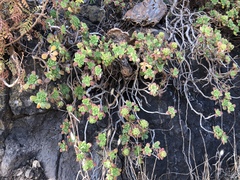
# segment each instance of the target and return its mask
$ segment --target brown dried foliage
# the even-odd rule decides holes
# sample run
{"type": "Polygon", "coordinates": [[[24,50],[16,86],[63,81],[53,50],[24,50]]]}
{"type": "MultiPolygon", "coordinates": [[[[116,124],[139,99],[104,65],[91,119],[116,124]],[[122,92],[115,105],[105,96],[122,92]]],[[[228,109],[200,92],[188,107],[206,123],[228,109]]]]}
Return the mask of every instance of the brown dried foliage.
{"type": "Polygon", "coordinates": [[[32,27],[34,16],[34,12],[30,11],[30,8],[26,0],[0,0],[0,63],[2,64],[1,68],[0,77],[0,89],[3,89],[5,86],[10,87],[14,86],[16,84],[23,84],[23,79],[24,71],[21,66],[21,62],[19,62],[18,54],[14,51],[13,46],[11,52],[9,49],[10,45],[11,45],[18,41],[20,38],[31,30],[33,26],[32,27]],[[15,81],[9,85],[7,81],[9,76],[10,70],[13,78],[15,77],[15,81]],[[8,60],[4,59],[4,55],[7,53],[11,58],[8,60]]]}
{"type": "Polygon", "coordinates": [[[8,43],[14,40],[18,34],[18,33],[15,32],[19,32],[29,30],[29,25],[24,23],[30,16],[31,15],[29,11],[30,9],[28,4],[26,0],[4,0],[0,1],[0,58],[1,60],[5,52],[5,47],[6,43],[8,43]]]}

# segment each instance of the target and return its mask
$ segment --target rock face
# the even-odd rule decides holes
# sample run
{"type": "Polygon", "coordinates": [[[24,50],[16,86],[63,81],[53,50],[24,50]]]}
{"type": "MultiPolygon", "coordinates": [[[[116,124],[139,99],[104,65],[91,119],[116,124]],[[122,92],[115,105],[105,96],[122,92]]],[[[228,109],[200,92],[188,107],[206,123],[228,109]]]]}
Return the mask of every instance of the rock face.
{"type": "Polygon", "coordinates": [[[19,91],[19,86],[15,86],[11,88],[10,94],[9,105],[14,115],[32,115],[37,113],[38,112],[42,112],[43,110],[35,108],[36,107],[35,104],[30,101],[30,96],[34,94],[28,91],[26,92],[22,92],[20,96],[19,91]]]}
{"type": "Polygon", "coordinates": [[[87,19],[91,22],[94,23],[98,23],[102,21],[105,15],[104,10],[99,8],[98,6],[92,5],[94,6],[88,5],[86,7],[85,5],[82,9],[81,7],[81,15],[87,19]]]}
{"type": "MultiPolygon", "coordinates": [[[[60,126],[65,116],[62,112],[53,110],[45,111],[37,111],[29,109],[28,112],[35,112],[23,115],[21,110],[17,112],[14,108],[21,108],[17,106],[10,106],[6,104],[1,113],[0,130],[0,177],[7,180],[12,179],[18,180],[33,179],[46,180],[44,179],[59,180],[72,180],[76,178],[79,168],[79,166],[76,160],[73,148],[69,148],[68,152],[60,153],[58,143],[63,139],[60,126]]],[[[207,133],[203,128],[209,130],[215,125],[219,124],[219,118],[215,118],[201,122],[201,119],[188,108],[185,98],[174,93],[175,91],[173,87],[169,87],[168,91],[160,98],[147,96],[149,105],[143,104],[146,110],[165,112],[168,106],[175,106],[178,110],[178,116],[173,119],[157,114],[150,114],[143,112],[139,113],[139,117],[146,119],[149,123],[153,133],[154,141],[161,141],[161,146],[165,148],[168,155],[163,161],[158,161],[154,164],[155,159],[151,157],[146,159],[146,170],[148,175],[151,174],[153,169],[156,176],[163,180],[168,179],[184,180],[190,177],[190,171],[193,175],[199,173],[200,177],[204,171],[204,165],[208,162],[209,169],[214,168],[219,159],[221,159],[221,168],[226,168],[228,164],[232,163],[231,156],[233,149],[230,143],[222,145],[220,141],[213,137],[213,134],[207,133]],[[221,157],[220,152],[224,154],[221,157]]],[[[234,134],[233,129],[238,133],[240,130],[240,124],[235,122],[234,119],[240,119],[240,113],[239,109],[240,105],[240,101],[234,101],[237,107],[235,115],[224,113],[224,130],[229,137],[229,142],[234,143],[234,138],[237,143],[240,138],[239,133],[234,134]]],[[[197,95],[192,91],[192,105],[204,114],[209,114],[213,106],[212,102],[195,98],[197,95]]],[[[95,125],[88,129],[89,137],[98,129],[95,125]]],[[[96,155],[93,154],[95,163],[101,163],[96,155]]],[[[239,96],[238,92],[233,92],[233,96],[239,96]]],[[[239,144],[237,144],[236,151],[240,150],[239,144]]],[[[6,101],[9,99],[14,99],[5,97],[6,101]]],[[[122,179],[126,179],[123,174],[122,179]]],[[[23,97],[17,97],[23,99],[23,97]]]]}
{"type": "MultiPolygon", "coordinates": [[[[167,152],[167,157],[162,161],[155,162],[155,158],[149,157],[146,161],[146,173],[151,176],[153,169],[156,177],[163,180],[167,179],[178,180],[194,179],[195,174],[204,179],[204,173],[208,168],[214,176],[217,170],[217,163],[221,162],[220,168],[224,169],[233,163],[233,146],[236,142],[236,152],[240,152],[240,123],[238,122],[240,118],[240,103],[239,99],[233,100],[236,105],[235,114],[224,113],[222,118],[214,118],[207,120],[203,120],[192,111],[190,109],[184,96],[176,93],[176,89],[170,85],[163,97],[157,97],[147,96],[148,104],[142,104],[147,111],[166,112],[168,106],[174,106],[178,111],[177,116],[173,119],[156,113],[150,114],[143,111],[138,114],[140,118],[146,119],[149,123],[154,141],[161,141],[161,146],[165,148],[167,152]],[[205,130],[211,130],[213,126],[221,124],[229,137],[228,143],[224,145],[210,133],[205,130]]],[[[37,109],[35,104],[29,101],[29,97],[35,93],[27,92],[20,94],[17,86],[12,88],[0,91],[0,179],[9,180],[13,179],[16,180],[36,179],[41,180],[72,180],[76,179],[80,165],[76,161],[74,149],[71,146],[68,151],[63,153],[59,151],[58,143],[65,138],[61,134],[61,130],[60,125],[67,114],[54,110],[45,110],[37,109]]],[[[199,98],[197,92],[191,91],[190,93],[192,106],[202,113],[209,114],[215,105],[210,101],[199,98]]],[[[100,22],[104,17],[104,12],[95,6],[88,6],[83,12],[83,16],[85,16],[93,22],[100,22]]],[[[88,128],[87,137],[92,140],[99,127],[93,125],[88,128]]],[[[148,23],[149,17],[144,17],[134,20],[137,23],[148,23]]],[[[94,151],[93,156],[95,164],[101,164],[98,154],[94,151]]],[[[124,173],[124,167],[121,168],[123,173],[120,179],[125,180],[127,179],[124,173]]],[[[240,96],[239,91],[233,91],[232,96],[240,96]]],[[[153,17],[154,21],[149,22],[154,24],[161,20],[153,17]]],[[[143,1],[155,3],[159,1],[143,1]]],[[[126,33],[122,33],[122,37],[126,37],[126,33]]],[[[101,126],[108,127],[103,122],[101,126]]],[[[132,12],[128,17],[133,17],[132,12]]],[[[236,61],[240,65],[240,60],[236,61]]],[[[83,127],[80,131],[84,131],[83,127]]],[[[95,147],[98,146],[93,143],[95,147]]]]}
{"type": "MultiPolygon", "coordinates": [[[[1,167],[0,165],[1,172],[0,176],[7,177],[15,177],[14,179],[18,177],[17,174],[21,177],[21,173],[19,171],[16,175],[16,170],[19,169],[25,173],[25,177],[32,179],[38,174],[38,179],[45,179],[39,177],[45,177],[52,180],[59,179],[74,179],[78,170],[73,167],[77,167],[77,163],[75,163],[74,156],[69,156],[67,152],[62,158],[62,154],[59,151],[58,142],[61,141],[61,131],[60,126],[63,115],[63,113],[52,111],[46,113],[42,113],[17,119],[13,124],[9,133],[5,140],[5,149],[1,159],[1,167]],[[40,167],[36,167],[31,169],[26,167],[27,162],[33,160],[33,159],[39,161],[40,167]],[[38,170],[38,168],[42,167],[42,171],[38,170]],[[65,164],[71,164],[71,167],[65,164]],[[26,171],[21,170],[26,168],[26,171]],[[64,157],[67,156],[68,158],[64,157]],[[74,172],[72,171],[77,170],[74,172]],[[38,173],[34,172],[37,171],[38,173]]],[[[73,153],[70,150],[69,153],[73,153]]]]}

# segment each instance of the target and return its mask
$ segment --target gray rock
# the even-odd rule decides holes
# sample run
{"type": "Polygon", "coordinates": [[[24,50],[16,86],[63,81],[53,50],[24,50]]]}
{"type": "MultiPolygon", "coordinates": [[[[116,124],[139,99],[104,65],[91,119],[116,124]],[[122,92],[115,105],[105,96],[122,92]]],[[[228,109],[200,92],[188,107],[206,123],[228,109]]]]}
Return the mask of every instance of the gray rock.
{"type": "Polygon", "coordinates": [[[165,3],[161,0],[145,0],[142,2],[138,3],[131,9],[127,11],[123,18],[123,20],[128,21],[139,24],[141,26],[153,25],[154,26],[161,20],[166,13],[167,11],[167,7],[165,3]]]}
{"type": "Polygon", "coordinates": [[[0,119],[0,135],[4,132],[5,128],[3,121],[0,119]]]}
{"type": "Polygon", "coordinates": [[[91,21],[93,23],[98,23],[102,21],[105,16],[105,14],[104,10],[97,6],[93,5],[94,6],[88,5],[84,6],[81,9],[81,15],[84,17],[89,19],[89,21],[91,21]]]}
{"type": "Polygon", "coordinates": [[[19,93],[19,86],[13,86],[15,87],[11,88],[10,94],[9,105],[14,115],[31,115],[35,114],[39,112],[43,112],[43,110],[42,109],[38,109],[37,110],[36,105],[34,102],[30,101],[30,96],[34,94],[33,91],[30,90],[19,93]]]}
{"type": "Polygon", "coordinates": [[[68,151],[61,154],[61,156],[59,162],[58,179],[65,180],[71,180],[76,179],[77,174],[79,169],[79,165],[77,161],[76,163],[76,157],[74,149],[71,146],[68,151]]]}
{"type": "Polygon", "coordinates": [[[32,170],[33,169],[27,169],[25,173],[25,177],[28,178],[33,178],[34,174],[32,170]]]}
{"type": "Polygon", "coordinates": [[[39,161],[38,160],[34,160],[32,163],[32,168],[40,168],[41,166],[39,161]]]}
{"type": "Polygon", "coordinates": [[[6,88],[2,88],[0,84],[0,117],[1,119],[4,114],[5,109],[6,110],[7,101],[8,93],[6,88]]]}
{"type": "Polygon", "coordinates": [[[44,170],[47,177],[52,179],[56,179],[56,173],[57,171],[56,166],[58,158],[59,152],[58,147],[58,143],[61,139],[60,128],[60,123],[59,119],[62,117],[62,113],[50,112],[49,113],[30,116],[25,117],[17,120],[13,126],[10,133],[7,137],[5,141],[6,150],[2,159],[1,166],[1,176],[9,176],[11,173],[11,171],[17,168],[22,164],[33,157],[37,157],[37,158],[43,165],[44,170]]]}
{"type": "Polygon", "coordinates": [[[18,177],[22,175],[23,174],[23,170],[19,168],[19,169],[16,170],[14,174],[14,176],[18,177]]]}

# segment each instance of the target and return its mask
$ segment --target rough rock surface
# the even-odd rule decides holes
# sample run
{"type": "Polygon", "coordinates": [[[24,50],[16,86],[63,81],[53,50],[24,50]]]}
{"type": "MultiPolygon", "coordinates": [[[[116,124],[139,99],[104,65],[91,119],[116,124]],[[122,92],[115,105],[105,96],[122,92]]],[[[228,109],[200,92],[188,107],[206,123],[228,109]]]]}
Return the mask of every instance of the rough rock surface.
{"type": "Polygon", "coordinates": [[[43,112],[43,110],[39,109],[36,108],[35,104],[30,101],[30,96],[34,94],[32,91],[25,91],[21,92],[21,95],[19,92],[19,86],[15,86],[11,88],[10,93],[9,105],[13,114],[17,116],[18,115],[32,115],[37,113],[38,112],[43,112]]]}
{"type": "MultiPolygon", "coordinates": [[[[224,113],[224,129],[229,137],[229,143],[222,145],[220,141],[214,138],[212,134],[207,133],[200,125],[200,119],[187,107],[185,98],[176,94],[173,87],[169,87],[169,90],[160,98],[148,96],[148,102],[151,106],[143,104],[146,110],[165,112],[168,106],[173,106],[178,107],[178,116],[173,119],[156,114],[147,114],[143,112],[138,115],[149,121],[151,129],[155,129],[154,141],[158,140],[161,142],[161,146],[165,148],[168,154],[167,158],[162,161],[157,161],[155,169],[155,175],[161,179],[188,179],[190,171],[201,173],[207,156],[210,160],[210,167],[213,168],[218,159],[222,158],[222,168],[226,167],[232,163],[231,154],[233,150],[232,145],[235,136],[237,143],[240,138],[239,133],[233,134],[233,126],[236,132],[240,129],[240,125],[234,121],[240,118],[240,102],[236,100],[235,102],[237,109],[235,114],[230,114],[224,113]],[[225,154],[221,157],[218,156],[221,150],[225,154]],[[177,106],[179,101],[181,106],[177,106]]],[[[71,147],[68,152],[60,153],[59,151],[58,142],[62,140],[60,125],[65,116],[62,112],[51,110],[47,112],[37,112],[32,115],[15,116],[14,113],[9,113],[6,107],[2,114],[0,142],[0,177],[7,179],[34,179],[71,180],[76,178],[78,171],[78,164],[75,160],[74,150],[71,147]],[[32,164],[35,159],[41,165],[34,168],[32,164]]],[[[195,98],[197,95],[192,92],[192,105],[205,114],[208,114],[214,105],[212,102],[195,98]]],[[[215,125],[219,124],[221,120],[218,118],[214,118],[207,121],[202,121],[202,126],[209,130],[215,125]]],[[[150,157],[147,161],[147,171],[149,175],[154,167],[154,159],[150,157]]],[[[89,126],[89,139],[98,130],[98,126],[89,126]]],[[[237,96],[239,92],[232,93],[237,96]]],[[[239,144],[236,151],[240,150],[239,144]]],[[[96,156],[95,160],[97,163],[98,159],[96,156]]]]}
{"type": "Polygon", "coordinates": [[[98,23],[102,21],[105,15],[104,10],[99,8],[98,6],[94,5],[90,6],[92,5],[86,5],[88,6],[83,6],[81,9],[81,15],[86,18],[91,22],[94,23],[98,23]]]}
{"type": "MultiPolygon", "coordinates": [[[[75,159],[67,153],[62,157],[62,155],[59,151],[58,142],[61,141],[61,131],[60,126],[63,115],[61,112],[51,111],[46,113],[42,113],[30,116],[26,116],[18,119],[14,122],[4,142],[5,146],[4,154],[1,159],[1,166],[0,164],[1,173],[0,175],[4,177],[10,177],[14,175],[16,170],[20,167],[26,166],[26,162],[32,159],[35,159],[39,161],[45,175],[48,179],[73,179],[76,175],[77,170],[73,173],[75,165],[77,168],[77,163],[75,163],[75,159]],[[71,167],[68,165],[71,164],[71,167]],[[64,176],[65,178],[61,177],[64,176]]],[[[23,173],[28,176],[32,176],[30,170],[23,173]]]]}
{"type": "MultiPolygon", "coordinates": [[[[186,102],[184,96],[178,95],[175,88],[170,86],[166,93],[160,98],[147,96],[148,102],[151,106],[144,104],[146,110],[166,112],[168,106],[173,106],[177,108],[178,114],[174,119],[156,114],[149,114],[142,112],[138,115],[149,121],[150,128],[156,132],[152,136],[156,142],[158,139],[166,150],[168,155],[163,161],[157,161],[155,168],[155,174],[159,179],[184,180],[192,178],[190,173],[198,173],[200,178],[206,164],[214,172],[215,165],[220,158],[222,164],[221,168],[225,168],[232,165],[233,160],[232,157],[233,146],[236,142],[236,151],[240,152],[240,144],[238,143],[240,139],[240,123],[238,122],[240,118],[240,103],[239,99],[232,102],[237,106],[234,114],[224,113],[223,119],[215,118],[203,121],[191,111],[186,102]],[[227,145],[222,145],[220,141],[214,138],[212,134],[206,132],[202,127],[209,130],[214,126],[222,124],[229,138],[227,145]],[[220,157],[220,152],[224,153],[220,157]]],[[[17,180],[36,179],[43,180],[47,179],[56,180],[74,180],[77,175],[79,166],[76,160],[73,148],[69,148],[69,152],[59,153],[58,142],[62,140],[60,125],[66,115],[61,112],[53,110],[45,111],[36,109],[36,104],[29,102],[30,92],[19,94],[17,86],[10,90],[6,89],[0,92],[0,179],[8,180],[12,179],[17,180]]],[[[199,98],[194,91],[190,93],[192,105],[204,114],[209,114],[214,105],[212,102],[199,98]]],[[[100,22],[103,17],[101,13],[95,17],[98,12],[90,6],[85,13],[92,22],[100,22]],[[90,10],[96,13],[89,15],[90,10]]],[[[146,170],[150,175],[154,167],[154,158],[149,158],[146,162],[146,170]]],[[[87,138],[92,139],[99,127],[92,125],[88,128],[87,138]]],[[[240,96],[239,91],[233,91],[232,96],[240,96]]],[[[93,160],[97,163],[101,163],[96,154],[93,160]]],[[[103,122],[98,126],[106,126],[103,122]]],[[[236,61],[240,64],[240,60],[236,61]]],[[[125,179],[123,174],[122,179],[125,179]]]]}
{"type": "Polygon", "coordinates": [[[161,0],[144,0],[144,1],[137,4],[131,9],[127,11],[123,18],[123,20],[130,21],[138,24],[141,26],[153,25],[154,26],[161,20],[166,13],[167,11],[167,7],[165,3],[161,0]]]}

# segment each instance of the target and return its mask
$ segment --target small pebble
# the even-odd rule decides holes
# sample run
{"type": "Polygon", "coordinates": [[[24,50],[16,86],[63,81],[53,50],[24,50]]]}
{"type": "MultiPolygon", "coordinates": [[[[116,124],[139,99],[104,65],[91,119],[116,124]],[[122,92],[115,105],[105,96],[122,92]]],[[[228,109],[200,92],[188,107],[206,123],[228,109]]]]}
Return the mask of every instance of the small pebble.
{"type": "Polygon", "coordinates": [[[34,176],[34,172],[33,174],[32,169],[27,169],[25,173],[25,177],[28,178],[32,178],[34,176]]]}

